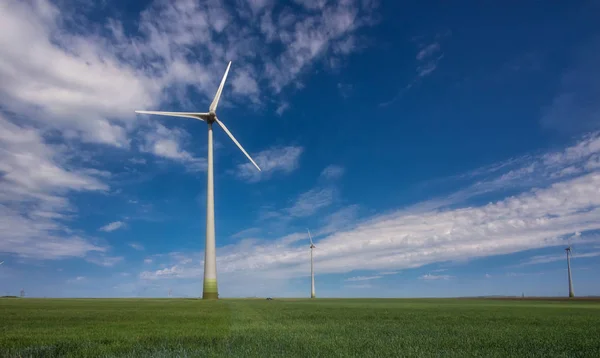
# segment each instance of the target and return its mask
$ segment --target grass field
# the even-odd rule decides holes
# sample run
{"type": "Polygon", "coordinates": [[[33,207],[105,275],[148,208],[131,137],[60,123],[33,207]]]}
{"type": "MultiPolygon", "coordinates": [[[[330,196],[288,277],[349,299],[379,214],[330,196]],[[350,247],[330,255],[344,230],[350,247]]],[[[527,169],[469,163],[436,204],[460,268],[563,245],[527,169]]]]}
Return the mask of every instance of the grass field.
{"type": "Polygon", "coordinates": [[[416,356],[491,357],[600,357],[600,302],[572,302],[439,299],[403,300],[390,299],[244,300],[210,301],[179,299],[0,299],[0,357],[173,357],[233,356],[238,357],[382,357],[416,356]]]}

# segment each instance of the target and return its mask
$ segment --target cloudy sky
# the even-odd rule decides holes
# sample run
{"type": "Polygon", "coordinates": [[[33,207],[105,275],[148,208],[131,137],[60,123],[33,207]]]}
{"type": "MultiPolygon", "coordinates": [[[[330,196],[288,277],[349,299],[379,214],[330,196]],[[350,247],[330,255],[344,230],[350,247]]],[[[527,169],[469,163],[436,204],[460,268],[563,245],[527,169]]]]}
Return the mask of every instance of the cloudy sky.
{"type": "Polygon", "coordinates": [[[574,288],[577,295],[600,294],[596,279],[600,268],[600,50],[599,2],[591,0],[511,6],[500,0],[459,5],[435,4],[399,5],[397,1],[371,0],[205,0],[104,1],[74,0],[7,0],[0,2],[0,261],[0,294],[17,294],[23,288],[28,296],[127,297],[167,296],[192,297],[201,296],[204,244],[207,131],[204,123],[190,119],[135,115],[134,109],[206,111],[228,62],[233,61],[218,115],[262,168],[260,174],[219,128],[215,130],[215,174],[217,261],[221,297],[310,295],[308,227],[314,234],[317,297],[395,297],[491,295],[567,295],[565,246],[572,243],[574,288]]]}

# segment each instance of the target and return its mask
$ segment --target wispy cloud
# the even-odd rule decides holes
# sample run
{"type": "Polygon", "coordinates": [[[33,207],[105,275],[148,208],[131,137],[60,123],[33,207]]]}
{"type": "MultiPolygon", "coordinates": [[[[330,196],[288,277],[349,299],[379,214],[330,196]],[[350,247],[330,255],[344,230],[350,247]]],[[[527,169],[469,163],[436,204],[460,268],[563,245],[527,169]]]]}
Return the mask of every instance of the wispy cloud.
{"type": "Polygon", "coordinates": [[[86,258],[86,261],[93,263],[100,266],[108,267],[112,267],[121,262],[125,259],[121,256],[117,257],[112,257],[101,255],[90,255],[90,256],[86,258]]]}
{"type": "Polygon", "coordinates": [[[350,97],[351,93],[352,94],[354,87],[352,84],[344,83],[338,83],[337,86],[339,92],[341,97],[346,98],[350,97]]]}
{"type": "Polygon", "coordinates": [[[392,99],[380,103],[379,106],[384,107],[393,103],[403,96],[406,92],[410,90],[426,77],[431,75],[438,67],[438,65],[444,56],[441,47],[441,41],[450,35],[449,31],[436,34],[430,42],[423,41],[423,37],[419,37],[415,38],[418,47],[418,51],[415,57],[416,61],[416,73],[408,83],[402,87],[392,99]]]}
{"type": "Polygon", "coordinates": [[[98,229],[100,230],[98,231],[111,232],[117,230],[124,227],[125,225],[125,223],[121,221],[116,221],[107,224],[98,229]]]}
{"type": "Polygon", "coordinates": [[[361,281],[367,281],[374,280],[382,278],[382,276],[378,275],[376,276],[358,276],[349,278],[344,281],[350,282],[361,281]]]}
{"type": "Polygon", "coordinates": [[[144,136],[145,141],[140,147],[140,151],[152,153],[157,156],[179,162],[183,164],[187,170],[194,171],[204,171],[207,167],[207,162],[205,158],[197,157],[182,148],[182,144],[189,139],[187,133],[179,129],[169,129],[158,123],[152,122],[153,124],[144,136]]]}
{"type": "Polygon", "coordinates": [[[304,217],[312,215],[321,209],[327,207],[333,203],[335,191],[331,188],[319,188],[315,189],[312,189],[300,195],[292,206],[285,211],[293,217],[304,217]]]}
{"type": "MultiPolygon", "coordinates": [[[[586,162],[591,157],[600,154],[600,147],[593,146],[600,137],[587,137],[561,151],[533,156],[519,162],[519,166],[504,166],[500,169],[480,171],[485,178],[468,187],[472,190],[485,186],[487,195],[494,194],[497,199],[480,205],[454,203],[442,209],[412,210],[402,209],[357,220],[351,227],[330,233],[318,242],[317,262],[320,274],[342,273],[360,270],[379,272],[413,268],[435,263],[485,257],[541,248],[564,245],[569,237],[576,232],[581,232],[581,240],[597,240],[593,232],[600,229],[600,223],[596,219],[600,214],[600,172],[596,169],[586,169],[578,174],[566,176],[553,176],[574,163],[586,162]],[[535,173],[543,173],[543,181],[532,181],[529,188],[521,187],[523,180],[532,174],[519,169],[531,166],[531,160],[540,164],[535,173]],[[507,190],[515,194],[506,197],[507,190]],[[519,174],[505,176],[510,172],[519,174]]],[[[250,270],[262,279],[281,279],[306,275],[307,252],[304,246],[299,246],[296,241],[264,241],[258,238],[251,245],[241,246],[233,245],[219,251],[218,264],[223,275],[231,275],[250,270]]],[[[422,279],[450,279],[449,275],[432,272],[422,279]]],[[[201,266],[194,264],[188,269],[201,272],[201,266]]],[[[185,270],[189,268],[178,265],[178,270],[185,270]]]]}
{"type": "Polygon", "coordinates": [[[338,210],[332,213],[325,216],[322,221],[323,226],[317,233],[320,235],[329,234],[337,231],[350,229],[355,224],[356,224],[360,208],[358,205],[349,205],[338,210]]]}
{"type": "Polygon", "coordinates": [[[0,227],[4,228],[3,238],[0,242],[0,252],[13,253],[23,257],[54,259],[68,257],[82,257],[92,251],[102,251],[106,249],[79,235],[72,233],[65,224],[65,221],[77,212],[68,198],[70,192],[106,192],[109,188],[104,182],[106,178],[103,172],[89,168],[70,169],[64,159],[68,147],[51,145],[45,142],[43,132],[36,128],[16,125],[0,115],[0,203],[0,227]]]}
{"type": "Polygon", "coordinates": [[[439,43],[438,42],[434,42],[427,45],[421,45],[421,50],[417,53],[416,58],[417,60],[422,61],[432,57],[434,55],[439,52],[441,48],[439,43]]]}
{"type": "MultiPolygon", "coordinates": [[[[158,157],[182,163],[189,170],[205,170],[206,162],[186,146],[187,137],[183,131],[162,126],[159,119],[149,122],[142,116],[134,115],[133,109],[161,109],[193,106],[188,97],[190,88],[208,103],[214,94],[227,60],[234,60],[224,104],[255,103],[266,94],[274,95],[289,87],[297,88],[307,70],[332,58],[340,59],[359,49],[352,39],[356,31],[371,24],[375,9],[371,2],[355,0],[323,2],[316,13],[311,6],[300,7],[280,6],[269,0],[255,0],[232,5],[221,1],[200,2],[155,0],[134,17],[134,26],[116,18],[107,18],[101,23],[87,17],[85,12],[74,15],[65,2],[7,0],[0,4],[0,33],[12,35],[0,37],[0,105],[9,118],[0,117],[0,170],[2,177],[0,184],[0,226],[11,228],[0,243],[0,251],[35,258],[85,257],[90,251],[103,252],[108,249],[69,229],[66,219],[76,216],[77,209],[68,198],[70,192],[100,192],[109,191],[106,173],[94,168],[84,168],[62,159],[78,151],[67,147],[80,144],[109,146],[121,150],[141,150],[158,157]],[[55,139],[65,139],[69,144],[46,143],[44,136],[48,133],[55,139]],[[29,127],[13,125],[17,119],[29,127]],[[261,61],[255,61],[257,53],[261,53],[261,61]]],[[[259,181],[278,171],[288,174],[297,167],[301,148],[288,146],[280,156],[267,152],[261,157],[265,171],[260,177],[240,169],[241,178],[259,181]]],[[[138,165],[145,163],[145,159],[136,156],[127,162],[138,165]]]]}
{"type": "Polygon", "coordinates": [[[275,112],[276,112],[277,115],[282,116],[284,112],[288,110],[290,108],[290,104],[287,102],[281,102],[283,103],[279,104],[275,112]]]}
{"type": "Polygon", "coordinates": [[[331,180],[338,179],[342,177],[345,171],[346,170],[342,167],[337,165],[329,165],[321,172],[321,176],[322,178],[331,180]]]}
{"type": "Polygon", "coordinates": [[[67,280],[68,285],[69,284],[78,283],[85,281],[87,279],[83,276],[78,276],[72,279],[67,280]]]}
{"type": "Polygon", "coordinates": [[[429,280],[427,281],[434,280],[448,280],[454,277],[455,276],[445,275],[440,275],[427,274],[420,276],[419,279],[424,280],[429,280]]]}
{"type": "MultiPolygon", "coordinates": [[[[531,265],[543,264],[548,263],[559,261],[566,261],[566,254],[562,254],[550,255],[545,255],[533,256],[517,265],[517,267],[531,265]]],[[[600,256],[600,251],[592,251],[594,252],[589,252],[573,254],[571,258],[575,260],[583,258],[587,258],[596,257],[600,256]]]]}
{"type": "Polygon", "coordinates": [[[257,235],[261,232],[261,229],[257,227],[253,227],[240,231],[230,236],[233,238],[245,238],[257,235]]]}
{"type": "Polygon", "coordinates": [[[367,283],[365,284],[353,284],[345,285],[345,287],[353,289],[365,289],[374,287],[371,284],[367,283]]]}
{"type": "Polygon", "coordinates": [[[144,250],[144,246],[138,243],[129,243],[129,246],[134,249],[139,251],[143,251],[144,250]]]}
{"type": "Polygon", "coordinates": [[[298,168],[300,157],[304,148],[297,146],[289,146],[285,147],[276,147],[265,150],[252,157],[261,169],[260,173],[251,162],[238,165],[236,175],[240,178],[252,182],[256,182],[270,178],[275,173],[279,173],[289,174],[298,168]]]}

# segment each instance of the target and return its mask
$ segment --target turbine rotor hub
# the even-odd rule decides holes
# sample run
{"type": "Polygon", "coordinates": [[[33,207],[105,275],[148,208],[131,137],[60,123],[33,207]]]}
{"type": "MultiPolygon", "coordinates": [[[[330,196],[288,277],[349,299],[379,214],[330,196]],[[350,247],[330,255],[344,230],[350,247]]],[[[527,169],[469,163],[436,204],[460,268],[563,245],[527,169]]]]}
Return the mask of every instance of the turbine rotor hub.
{"type": "Polygon", "coordinates": [[[212,112],[209,112],[209,115],[207,120],[210,124],[211,123],[215,122],[216,118],[216,113],[214,111],[210,111],[212,112]]]}

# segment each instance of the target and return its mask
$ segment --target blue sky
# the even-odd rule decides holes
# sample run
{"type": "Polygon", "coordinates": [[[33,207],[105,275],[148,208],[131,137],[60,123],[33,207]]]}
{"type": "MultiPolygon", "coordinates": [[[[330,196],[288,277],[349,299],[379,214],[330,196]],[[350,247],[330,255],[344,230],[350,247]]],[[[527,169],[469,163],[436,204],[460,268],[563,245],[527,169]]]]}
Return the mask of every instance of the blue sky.
{"type": "Polygon", "coordinates": [[[565,247],[569,242],[574,246],[573,275],[576,295],[600,295],[595,279],[600,268],[600,82],[597,66],[600,60],[599,2],[582,1],[514,6],[498,1],[453,5],[366,0],[277,2],[273,0],[100,2],[81,0],[7,1],[0,4],[0,231],[0,293],[18,294],[22,287],[29,296],[68,297],[154,297],[158,296],[193,297],[201,296],[204,241],[207,133],[205,124],[192,120],[135,115],[134,109],[206,111],[229,60],[234,61],[219,109],[219,116],[263,169],[259,174],[220,129],[215,129],[215,172],[217,263],[221,297],[310,295],[308,226],[315,235],[316,292],[318,297],[404,297],[490,295],[567,295],[565,247]]]}

